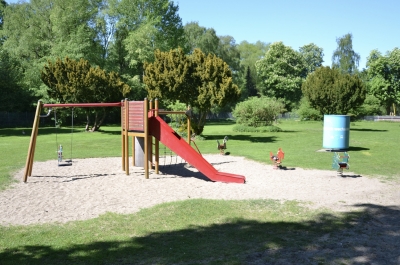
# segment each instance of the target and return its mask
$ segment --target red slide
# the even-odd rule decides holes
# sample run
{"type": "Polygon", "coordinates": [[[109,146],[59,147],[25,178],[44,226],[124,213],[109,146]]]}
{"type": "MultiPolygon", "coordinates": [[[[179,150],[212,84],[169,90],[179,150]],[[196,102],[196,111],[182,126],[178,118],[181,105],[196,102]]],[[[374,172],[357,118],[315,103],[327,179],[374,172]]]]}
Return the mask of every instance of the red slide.
{"type": "Polygon", "coordinates": [[[159,117],[149,117],[149,133],[174,152],[178,155],[188,163],[194,167],[211,180],[215,181],[233,183],[245,183],[245,178],[244,176],[227,173],[219,172],[195,150],[180,136],[166,123],[159,117]]]}

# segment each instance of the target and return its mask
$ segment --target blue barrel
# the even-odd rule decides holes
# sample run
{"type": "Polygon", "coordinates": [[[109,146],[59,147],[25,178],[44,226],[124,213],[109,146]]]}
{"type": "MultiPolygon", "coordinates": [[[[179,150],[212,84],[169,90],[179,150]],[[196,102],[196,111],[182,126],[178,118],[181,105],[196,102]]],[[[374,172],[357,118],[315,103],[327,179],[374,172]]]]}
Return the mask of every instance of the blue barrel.
{"type": "Polygon", "coordinates": [[[349,147],[349,139],[350,115],[324,115],[324,120],[323,143],[323,148],[330,149],[342,149],[347,150],[349,147]]]}

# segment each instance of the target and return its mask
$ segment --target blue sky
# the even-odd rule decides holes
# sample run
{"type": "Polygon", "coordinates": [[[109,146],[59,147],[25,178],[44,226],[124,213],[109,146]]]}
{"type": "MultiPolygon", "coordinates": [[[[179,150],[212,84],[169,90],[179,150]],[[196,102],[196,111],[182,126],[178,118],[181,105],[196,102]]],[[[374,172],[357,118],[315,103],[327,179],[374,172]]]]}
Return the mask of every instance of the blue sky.
{"type": "Polygon", "coordinates": [[[359,69],[365,68],[366,60],[371,50],[376,49],[383,53],[400,46],[400,1],[396,0],[274,0],[248,0],[244,1],[236,0],[174,0],[179,6],[179,13],[184,25],[189,22],[196,21],[201,26],[215,29],[218,35],[230,35],[239,43],[245,40],[251,43],[259,41],[269,43],[280,41],[296,50],[306,44],[313,43],[324,49],[324,65],[330,65],[333,52],[337,47],[336,39],[350,32],[353,36],[353,48],[360,56],[359,69]]]}
{"type": "MultiPolygon", "coordinates": [[[[324,65],[331,65],[332,52],[337,48],[336,39],[350,32],[353,36],[353,48],[361,57],[359,68],[365,68],[366,59],[372,49],[376,49],[384,54],[396,47],[400,47],[400,1],[394,0],[253,0],[173,0],[179,7],[179,14],[184,25],[189,22],[196,21],[201,26],[215,29],[218,36],[229,35],[236,39],[237,44],[245,40],[251,43],[259,41],[269,43],[280,41],[296,50],[306,44],[313,43],[324,49],[324,65]]],[[[10,3],[18,0],[5,0],[10,3]]]]}

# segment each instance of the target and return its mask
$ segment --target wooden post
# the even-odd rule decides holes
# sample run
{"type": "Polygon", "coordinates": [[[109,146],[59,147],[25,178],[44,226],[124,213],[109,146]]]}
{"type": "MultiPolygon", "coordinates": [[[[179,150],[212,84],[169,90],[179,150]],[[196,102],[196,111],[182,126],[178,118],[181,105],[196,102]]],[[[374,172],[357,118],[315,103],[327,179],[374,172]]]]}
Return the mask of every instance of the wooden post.
{"type": "MultiPolygon", "coordinates": [[[[155,138],[155,173],[158,174],[159,174],[159,140],[155,138]]],[[[155,99],[155,109],[154,114],[156,118],[158,115],[159,104],[158,99],[155,99]]]]}
{"type": "Polygon", "coordinates": [[[128,149],[129,143],[129,138],[128,134],[129,128],[129,103],[127,99],[125,99],[125,133],[124,137],[125,141],[124,148],[125,153],[124,154],[125,162],[124,160],[125,166],[126,175],[129,175],[129,147],[128,149]]]}
{"type": "Polygon", "coordinates": [[[132,136],[132,166],[135,166],[136,161],[135,160],[136,153],[135,152],[135,146],[136,136],[132,136]]]}
{"type": "Polygon", "coordinates": [[[191,117],[187,117],[187,125],[188,123],[187,130],[187,140],[189,145],[191,145],[191,137],[190,133],[191,123],[191,117]]]}
{"type": "Polygon", "coordinates": [[[144,118],[144,134],[145,138],[144,141],[144,162],[145,178],[148,179],[149,177],[149,163],[148,159],[149,149],[148,143],[149,143],[148,139],[149,135],[148,124],[148,100],[146,97],[144,100],[144,114],[143,112],[144,118]]]}
{"type": "Polygon", "coordinates": [[[36,143],[36,139],[38,134],[38,130],[40,118],[40,114],[42,106],[43,103],[39,100],[38,103],[34,120],[33,127],[32,129],[30,142],[27,155],[25,170],[23,181],[26,182],[29,175],[31,177],[33,164],[35,149],[36,143]]]}
{"type": "MultiPolygon", "coordinates": [[[[153,137],[149,135],[149,139],[148,137],[149,143],[149,155],[148,159],[149,163],[149,167],[150,171],[152,169],[153,159],[153,137]]],[[[152,113],[152,115],[154,114],[153,103],[153,102],[151,99],[149,102],[149,109],[152,113]]]]}
{"type": "Polygon", "coordinates": [[[126,100],[122,100],[121,113],[121,148],[122,166],[122,170],[126,171],[125,170],[125,137],[124,133],[126,133],[126,126],[125,121],[126,123],[125,116],[126,100]]]}

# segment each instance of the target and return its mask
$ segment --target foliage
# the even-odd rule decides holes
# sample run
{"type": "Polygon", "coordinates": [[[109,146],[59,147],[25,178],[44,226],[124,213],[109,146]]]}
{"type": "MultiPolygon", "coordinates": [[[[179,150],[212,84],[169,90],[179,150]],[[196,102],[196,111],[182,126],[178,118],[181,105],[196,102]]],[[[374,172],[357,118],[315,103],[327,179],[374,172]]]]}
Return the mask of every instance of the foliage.
{"type": "Polygon", "coordinates": [[[358,76],[354,75],[346,74],[341,73],[338,69],[332,69],[328,66],[318,68],[315,72],[309,75],[301,87],[304,95],[310,103],[311,107],[319,110],[321,114],[347,114],[350,110],[355,109],[363,103],[366,95],[366,90],[364,85],[358,76]]]}
{"type": "Polygon", "coordinates": [[[20,81],[22,74],[21,68],[17,61],[8,55],[7,51],[2,50],[0,45],[0,92],[0,111],[24,111],[29,110],[30,103],[32,99],[32,93],[25,89],[23,85],[20,81]]]}
{"type": "Polygon", "coordinates": [[[165,0],[95,0],[91,1],[81,0],[37,0],[33,1],[23,1],[7,6],[4,10],[4,28],[1,35],[4,40],[4,48],[19,64],[23,74],[20,79],[24,89],[31,90],[37,99],[49,99],[40,77],[40,73],[45,63],[49,60],[54,61],[58,58],[86,59],[91,65],[95,65],[110,72],[117,72],[122,80],[132,86],[131,98],[138,99],[143,99],[145,92],[142,81],[144,60],[152,60],[154,49],[168,50],[180,46],[184,46],[183,27],[178,12],[178,6],[173,1],[165,0]]]}
{"type": "Polygon", "coordinates": [[[371,52],[367,62],[369,82],[368,83],[370,89],[370,93],[380,100],[385,107],[388,114],[391,107],[395,104],[400,105],[400,82],[399,84],[400,76],[400,49],[396,48],[384,55],[383,57],[378,51],[374,50],[371,52]]]}
{"type": "Polygon", "coordinates": [[[253,97],[258,95],[258,90],[257,92],[256,84],[254,83],[252,78],[251,75],[250,67],[248,65],[247,69],[243,87],[242,94],[242,99],[245,99],[249,97],[253,97]]]}
{"type": "Polygon", "coordinates": [[[212,28],[208,28],[202,27],[196,22],[189,22],[184,27],[186,42],[187,40],[184,50],[191,54],[195,49],[199,49],[206,55],[210,54],[214,54],[228,64],[232,72],[232,76],[234,83],[238,83],[238,74],[240,70],[240,53],[237,47],[235,40],[232,36],[217,36],[216,31],[212,28]]]}
{"type": "Polygon", "coordinates": [[[212,53],[216,55],[219,47],[219,39],[217,35],[216,36],[216,31],[212,28],[208,28],[202,27],[196,22],[189,22],[184,27],[184,31],[186,42],[186,49],[189,53],[193,53],[195,49],[200,49],[203,53],[208,54],[212,53]]]}
{"type": "Polygon", "coordinates": [[[229,65],[231,69],[234,76],[236,75],[236,74],[240,69],[240,53],[237,47],[238,46],[236,43],[235,39],[231,36],[227,35],[228,36],[219,36],[219,44],[218,49],[216,53],[216,55],[229,65]]]}
{"type": "Polygon", "coordinates": [[[248,126],[240,124],[237,124],[231,129],[235,132],[242,132],[255,133],[274,132],[278,132],[282,131],[282,129],[278,127],[273,125],[265,126],[254,127],[252,126],[248,126]]]}
{"type": "MultiPolygon", "coordinates": [[[[186,133],[187,135],[187,119],[186,115],[182,114],[168,114],[167,116],[168,120],[170,120],[169,124],[174,130],[178,132],[182,135],[182,133],[186,133]]],[[[186,104],[182,103],[179,100],[172,103],[171,103],[167,106],[168,110],[175,111],[184,111],[188,110],[186,104]]]]}
{"type": "Polygon", "coordinates": [[[43,0],[24,2],[7,6],[4,13],[4,25],[3,36],[5,37],[4,48],[14,60],[18,61],[21,69],[22,75],[20,79],[20,84],[27,90],[37,98],[47,98],[46,91],[41,87],[43,83],[40,78],[40,72],[44,64],[48,60],[54,60],[58,57],[64,57],[67,55],[71,58],[79,58],[84,57],[89,60],[99,62],[98,57],[95,55],[98,50],[97,42],[94,41],[96,34],[94,30],[91,26],[95,24],[95,16],[100,4],[100,0],[91,1],[79,0],[55,0],[50,2],[43,0]]]}
{"type": "Polygon", "coordinates": [[[367,94],[364,102],[360,107],[355,109],[353,113],[359,117],[368,116],[382,115],[385,113],[385,109],[381,107],[380,100],[373,95],[367,94]]]}
{"type": "Polygon", "coordinates": [[[332,68],[337,68],[343,73],[353,74],[357,72],[360,58],[360,55],[356,53],[353,49],[352,42],[352,34],[349,33],[340,38],[337,38],[336,41],[338,45],[337,49],[334,52],[332,58],[332,68]]]}
{"type": "Polygon", "coordinates": [[[116,9],[121,18],[118,25],[118,30],[125,30],[129,31],[126,38],[123,42],[126,48],[127,53],[126,57],[131,67],[141,69],[145,61],[154,61],[154,52],[157,48],[162,51],[167,51],[172,48],[176,48],[185,44],[184,39],[184,29],[182,25],[181,19],[178,14],[179,7],[171,1],[165,0],[138,0],[136,1],[126,0],[117,3],[116,9]]]}
{"type": "Polygon", "coordinates": [[[296,111],[300,118],[300,120],[311,120],[313,121],[322,120],[322,116],[319,110],[315,109],[316,108],[311,107],[310,103],[305,96],[301,98],[299,107],[296,111]]]}
{"type": "MultiPolygon", "coordinates": [[[[3,18],[4,14],[4,10],[7,5],[7,1],[6,3],[5,0],[0,0],[0,32],[3,28],[4,19],[3,18]]],[[[0,46],[1,44],[2,46],[3,39],[3,35],[2,37],[0,33],[0,46]]]]}
{"type": "Polygon", "coordinates": [[[285,111],[283,101],[275,98],[261,97],[252,97],[245,101],[238,103],[235,108],[232,114],[236,119],[236,123],[242,125],[255,127],[266,126],[271,125],[276,119],[277,115],[285,111]]]}
{"type": "Polygon", "coordinates": [[[254,44],[250,43],[246,41],[242,41],[237,47],[240,53],[240,57],[241,75],[243,76],[247,76],[247,68],[250,68],[250,74],[252,82],[255,84],[255,88],[258,89],[260,86],[260,81],[257,76],[257,71],[255,66],[257,61],[261,59],[265,54],[269,47],[269,44],[263,43],[265,42],[258,41],[254,44]]]}
{"type": "MultiPolygon", "coordinates": [[[[73,60],[66,57],[64,61],[57,59],[54,63],[50,61],[44,67],[41,74],[41,78],[48,88],[48,94],[55,102],[62,103],[85,103],[108,102],[118,102],[131,91],[129,86],[121,81],[119,75],[114,72],[108,73],[98,67],[95,68],[90,65],[88,61],[82,59],[78,61],[73,60]]],[[[96,116],[92,130],[94,131],[99,129],[105,117],[105,111],[101,120],[98,119],[97,110],[95,110],[96,116]]]]}
{"type": "Polygon", "coordinates": [[[208,113],[214,105],[223,106],[238,100],[240,96],[240,92],[237,86],[233,83],[231,71],[226,63],[214,55],[210,54],[206,55],[197,48],[192,55],[185,55],[182,49],[178,49],[167,52],[162,52],[158,50],[155,53],[155,59],[154,63],[146,63],[144,81],[150,99],[158,98],[162,101],[174,101],[178,100],[186,105],[190,105],[195,112],[192,117],[193,125],[197,125],[197,127],[192,127],[196,134],[200,134],[203,130],[206,119],[208,113]]]}
{"type": "Polygon", "coordinates": [[[256,62],[256,67],[258,76],[262,83],[260,88],[263,95],[276,98],[283,99],[288,110],[290,111],[295,103],[299,101],[301,97],[301,86],[304,74],[306,68],[304,59],[300,53],[285,45],[281,42],[275,42],[269,46],[269,48],[264,57],[256,62]]]}
{"type": "Polygon", "coordinates": [[[299,52],[303,57],[305,62],[306,68],[304,78],[309,74],[315,71],[317,68],[322,66],[324,54],[323,49],[319,47],[313,43],[310,43],[299,48],[299,52]]]}

